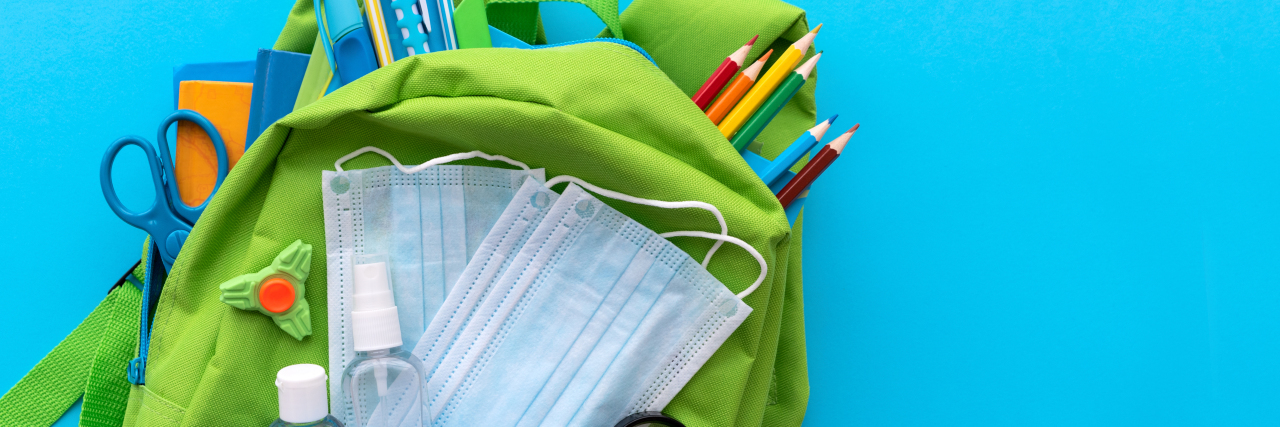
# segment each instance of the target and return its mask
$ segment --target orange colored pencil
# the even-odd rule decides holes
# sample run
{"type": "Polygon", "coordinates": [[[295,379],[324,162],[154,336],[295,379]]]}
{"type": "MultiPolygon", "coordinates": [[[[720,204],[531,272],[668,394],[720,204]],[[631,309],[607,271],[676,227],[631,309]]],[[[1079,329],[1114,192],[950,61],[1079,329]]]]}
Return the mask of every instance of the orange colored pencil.
{"type": "Polygon", "coordinates": [[[706,114],[714,124],[718,125],[746,93],[751,89],[773,50],[771,49],[761,56],[758,60],[745,70],[729,85],[715,102],[707,109],[706,114]]]}

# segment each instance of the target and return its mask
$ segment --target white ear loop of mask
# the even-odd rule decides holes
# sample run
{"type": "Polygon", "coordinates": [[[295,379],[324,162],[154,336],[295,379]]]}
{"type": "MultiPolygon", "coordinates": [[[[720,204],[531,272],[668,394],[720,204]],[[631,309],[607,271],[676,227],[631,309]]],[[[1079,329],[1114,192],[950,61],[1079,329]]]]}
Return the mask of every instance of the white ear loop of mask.
{"type": "Polygon", "coordinates": [[[761,270],[760,274],[753,284],[746,289],[736,295],[739,299],[743,299],[755,291],[762,283],[765,279],[767,274],[767,263],[761,254],[754,248],[742,240],[732,236],[726,235],[722,235],[700,231],[675,231],[661,234],[659,235],[664,238],[677,237],[699,237],[717,240],[720,243],[727,242],[732,243],[741,247],[751,254],[759,264],[761,270]]]}
{"type": "MultiPolygon", "coordinates": [[[[591,191],[607,197],[632,203],[669,209],[692,208],[707,210],[714,215],[721,229],[721,235],[728,235],[727,224],[722,214],[715,206],[705,202],[695,201],[670,202],[640,198],[601,188],[576,177],[565,175],[561,175],[548,180],[545,185],[548,189],[560,183],[573,182],[591,191]]],[[[704,258],[702,265],[706,269],[712,257],[723,244],[723,240],[717,240],[704,258]]]]}
{"type": "MultiPolygon", "coordinates": [[[[732,243],[748,251],[760,264],[761,272],[756,281],[745,290],[736,295],[740,300],[749,295],[761,285],[767,274],[767,264],[762,255],[751,246],[740,239],[728,235],[727,224],[721,212],[713,204],[697,201],[688,201],[672,202],[640,198],[599,187],[578,178],[566,175],[561,175],[546,181],[545,187],[550,188],[561,183],[572,182],[603,196],[631,203],[669,209],[692,208],[707,210],[714,215],[721,229],[721,233],[717,234],[700,231],[678,231],[660,234],[662,238],[677,237],[700,237],[717,240],[704,258],[702,265],[705,269],[714,255],[725,242],[732,243]]],[[[377,147],[366,146],[340,158],[335,163],[336,172],[343,172],[342,164],[363,154],[371,152],[387,158],[401,171],[406,174],[413,174],[429,167],[465,159],[478,158],[494,161],[501,161],[527,170],[531,169],[526,164],[500,155],[492,155],[479,151],[458,153],[437,158],[411,168],[406,168],[393,155],[377,147]]]]}
{"type": "Polygon", "coordinates": [[[492,155],[479,151],[460,153],[440,157],[410,168],[406,168],[391,154],[379,148],[371,146],[366,146],[340,158],[335,163],[336,172],[343,172],[342,164],[362,154],[372,152],[380,155],[388,159],[402,172],[406,174],[413,174],[430,167],[455,161],[476,158],[480,158],[493,161],[501,161],[521,168],[525,170],[531,170],[526,164],[500,155],[492,155]]]}
{"type": "Polygon", "coordinates": [[[549,188],[555,185],[566,182],[573,182],[591,191],[607,197],[632,203],[670,209],[683,208],[697,208],[710,211],[715,216],[721,227],[722,233],[718,234],[701,231],[677,231],[659,234],[662,238],[677,237],[699,237],[717,240],[706,256],[702,264],[705,268],[718,248],[726,242],[742,247],[756,259],[760,266],[760,274],[754,283],[746,289],[735,295],[740,299],[747,297],[759,287],[767,276],[768,267],[764,258],[755,248],[738,238],[728,235],[727,230],[727,225],[720,211],[715,206],[708,203],[697,201],[691,201],[671,202],[639,198],[599,187],[572,176],[562,175],[548,180],[545,185],[549,188]]]}

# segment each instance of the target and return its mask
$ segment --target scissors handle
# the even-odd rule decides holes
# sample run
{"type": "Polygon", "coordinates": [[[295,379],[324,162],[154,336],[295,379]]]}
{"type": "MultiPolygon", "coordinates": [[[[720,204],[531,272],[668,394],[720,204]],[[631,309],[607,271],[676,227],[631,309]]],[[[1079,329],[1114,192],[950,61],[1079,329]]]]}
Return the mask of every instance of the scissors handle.
{"type": "Polygon", "coordinates": [[[100,167],[100,184],[107,203],[114,213],[126,222],[136,227],[144,229],[150,218],[158,210],[157,205],[162,202],[165,194],[163,187],[162,168],[154,148],[141,137],[130,135],[121,138],[110,144],[103,157],[100,167]],[[130,210],[120,201],[111,178],[114,162],[120,151],[125,147],[130,145],[138,147],[143,150],[150,171],[156,197],[148,208],[141,212],[134,212],[130,210]]]}
{"type": "Polygon", "coordinates": [[[168,191],[167,197],[174,211],[189,223],[194,224],[217,192],[228,173],[230,165],[225,146],[219,132],[207,119],[197,112],[190,110],[182,109],[170,114],[161,124],[158,132],[157,141],[159,146],[161,163],[167,178],[165,187],[168,191]],[[167,131],[170,126],[177,121],[186,121],[194,123],[201,127],[210,138],[217,157],[217,173],[214,189],[206,199],[199,206],[189,206],[181,199],[176,180],[175,170],[176,164],[170,157],[167,136],[167,131]]]}
{"type": "Polygon", "coordinates": [[[100,184],[107,203],[114,213],[127,223],[147,232],[160,249],[161,258],[166,268],[170,267],[191,227],[180,218],[175,216],[166,200],[165,186],[163,178],[163,166],[153,147],[139,136],[125,136],[111,143],[104,155],[100,168],[100,184]],[[141,212],[131,211],[120,201],[111,178],[115,158],[123,148],[130,145],[138,147],[145,153],[153,184],[155,196],[150,206],[141,212]]]}

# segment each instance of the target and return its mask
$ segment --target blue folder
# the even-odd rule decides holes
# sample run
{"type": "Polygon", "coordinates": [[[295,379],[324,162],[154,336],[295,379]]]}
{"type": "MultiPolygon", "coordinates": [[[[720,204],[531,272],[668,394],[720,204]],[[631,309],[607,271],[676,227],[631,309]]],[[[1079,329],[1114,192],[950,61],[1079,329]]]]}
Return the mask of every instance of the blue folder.
{"type": "Polygon", "coordinates": [[[248,127],[246,133],[245,146],[246,152],[262,131],[292,111],[311,55],[267,49],[259,49],[254,74],[248,127]]]}

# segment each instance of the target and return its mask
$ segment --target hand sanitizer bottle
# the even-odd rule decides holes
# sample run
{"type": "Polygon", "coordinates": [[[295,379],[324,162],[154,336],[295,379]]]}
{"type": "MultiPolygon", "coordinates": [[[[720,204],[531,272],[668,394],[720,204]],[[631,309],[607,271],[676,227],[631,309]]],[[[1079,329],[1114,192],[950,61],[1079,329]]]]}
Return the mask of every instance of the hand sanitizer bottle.
{"type": "Polygon", "coordinates": [[[352,321],[352,339],[356,356],[343,374],[343,388],[353,411],[352,427],[414,427],[423,425],[421,392],[424,375],[420,361],[401,348],[402,342],[397,310],[393,300],[388,277],[388,266],[385,257],[374,256],[358,259],[353,269],[354,287],[352,321]]]}
{"type": "Polygon", "coordinates": [[[312,364],[299,364],[287,366],[278,371],[276,382],[278,389],[279,413],[281,417],[269,426],[273,427],[343,427],[340,422],[328,414],[328,389],[326,385],[327,378],[323,367],[312,364]]]}

